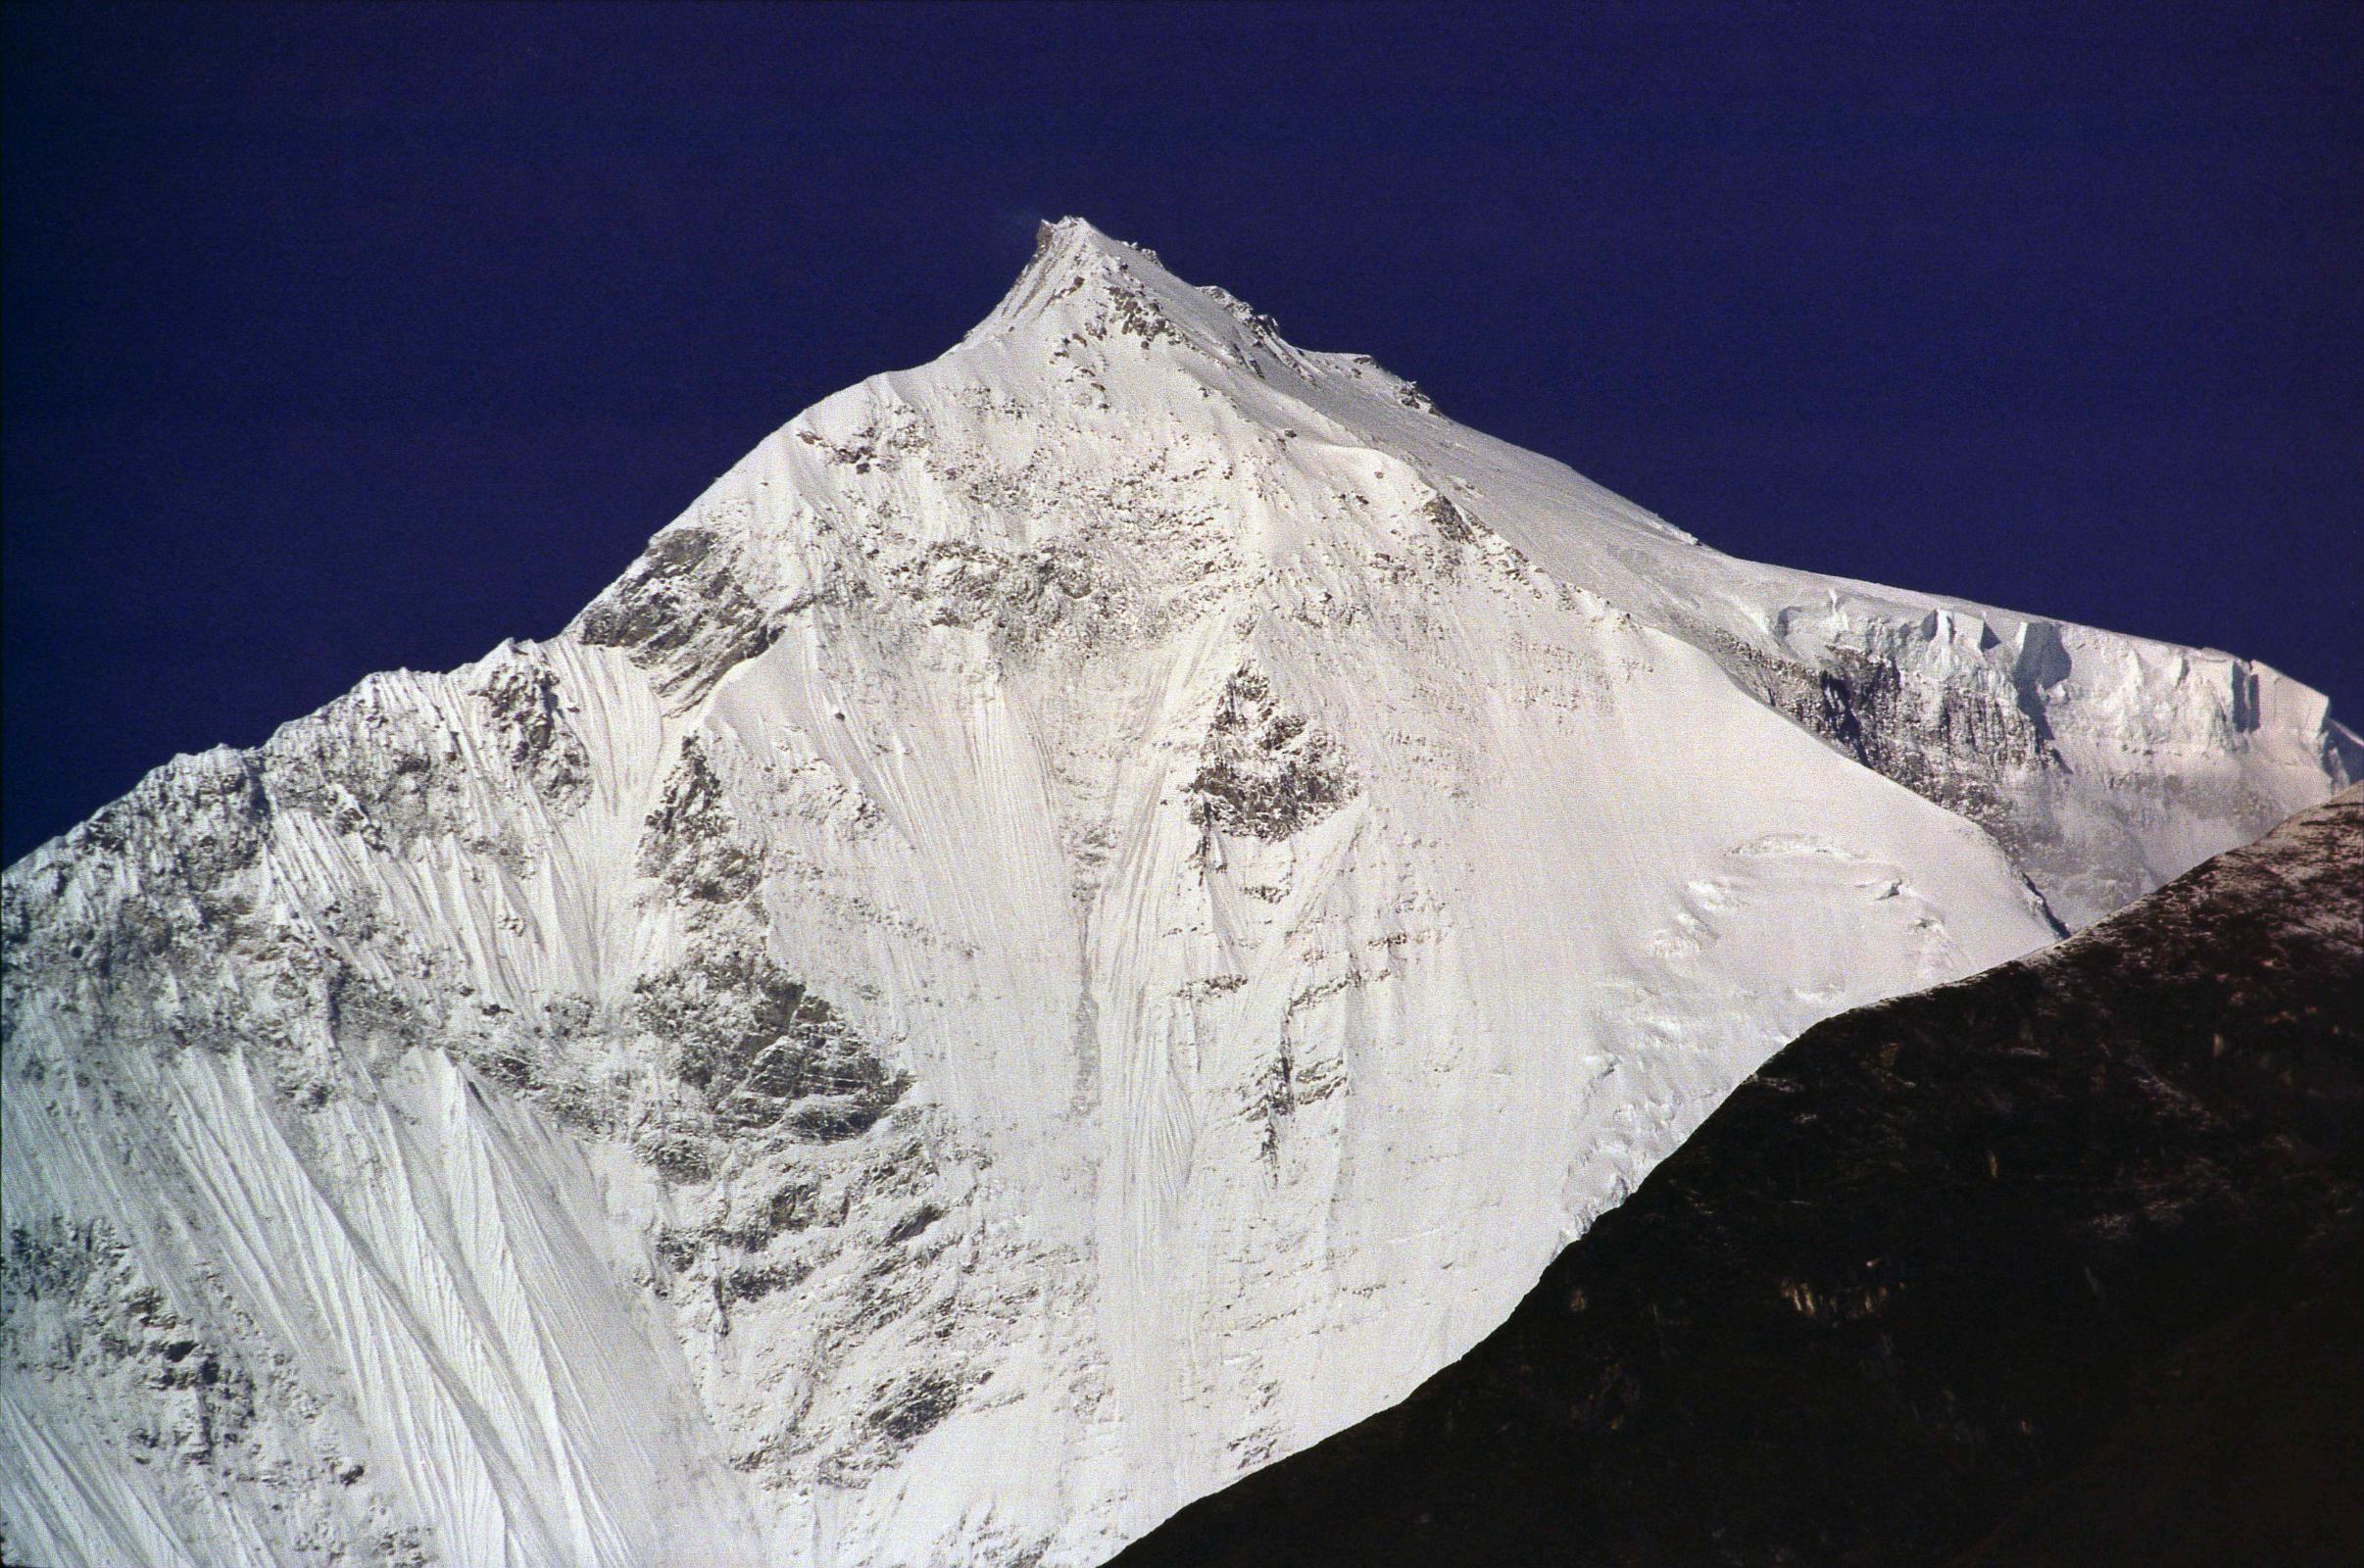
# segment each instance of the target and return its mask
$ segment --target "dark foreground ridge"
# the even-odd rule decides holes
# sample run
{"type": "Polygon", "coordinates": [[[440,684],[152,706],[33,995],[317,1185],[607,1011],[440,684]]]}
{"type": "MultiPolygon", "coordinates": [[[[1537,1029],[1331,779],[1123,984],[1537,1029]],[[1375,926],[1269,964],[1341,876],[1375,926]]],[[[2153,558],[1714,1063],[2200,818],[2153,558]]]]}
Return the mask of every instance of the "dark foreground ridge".
{"type": "Polygon", "coordinates": [[[1126,1568],[1212,1564],[2303,1564],[2364,1561],[2364,801],[2356,790],[2211,861],[2076,939],[1958,984],[1854,1011],[1808,1030],[1746,1084],[1626,1201],[1558,1258],[1504,1327],[1397,1406],[1185,1510],[1117,1559],[1126,1568]]]}

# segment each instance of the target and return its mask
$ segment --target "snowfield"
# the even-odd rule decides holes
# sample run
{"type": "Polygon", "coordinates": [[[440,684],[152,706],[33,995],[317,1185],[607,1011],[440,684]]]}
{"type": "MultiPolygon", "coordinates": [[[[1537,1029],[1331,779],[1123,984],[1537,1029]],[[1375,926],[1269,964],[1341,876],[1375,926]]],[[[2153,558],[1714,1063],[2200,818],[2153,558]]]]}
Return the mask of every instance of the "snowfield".
{"type": "Polygon", "coordinates": [[[564,633],[449,673],[380,675],[252,752],[185,757],[7,872],[0,1521],[11,1561],[227,1564],[1089,1564],[1229,1480],[1395,1401],[1499,1323],[1555,1255],[1780,1044],[1822,1016],[2015,957],[2331,794],[2364,767],[2322,697],[2247,661],[1728,559],[1554,463],[1465,429],[1364,357],[1302,352],[1243,304],[1068,219],[983,324],[937,362],[868,380],[803,413],[718,480],[564,633]]]}

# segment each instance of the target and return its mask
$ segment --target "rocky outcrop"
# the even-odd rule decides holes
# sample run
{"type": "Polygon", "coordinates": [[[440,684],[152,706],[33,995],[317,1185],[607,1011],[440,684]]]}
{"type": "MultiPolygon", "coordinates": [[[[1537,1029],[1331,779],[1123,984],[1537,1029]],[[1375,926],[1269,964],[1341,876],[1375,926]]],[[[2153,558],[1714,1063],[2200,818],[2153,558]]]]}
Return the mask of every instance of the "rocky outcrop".
{"type": "Polygon", "coordinates": [[[725,541],[711,526],[677,525],[660,534],[637,564],[582,612],[572,630],[587,646],[618,648],[649,672],[661,693],[677,704],[693,703],[729,669],[762,652],[778,632],[771,619],[745,590],[725,541]]]}
{"type": "Polygon", "coordinates": [[[1253,669],[1236,671],[1222,689],[1203,750],[1201,766],[1190,783],[1192,820],[1202,827],[1269,841],[1284,839],[1342,806],[1354,791],[1335,741],[1303,717],[1287,711],[1274,703],[1268,681],[1253,669]]]}

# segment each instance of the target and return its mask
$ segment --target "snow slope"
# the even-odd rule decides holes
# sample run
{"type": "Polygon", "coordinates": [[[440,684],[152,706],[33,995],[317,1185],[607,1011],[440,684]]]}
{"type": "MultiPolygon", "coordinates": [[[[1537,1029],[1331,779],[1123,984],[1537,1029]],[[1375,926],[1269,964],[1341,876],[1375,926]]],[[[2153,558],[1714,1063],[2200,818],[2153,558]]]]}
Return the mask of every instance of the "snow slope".
{"type": "Polygon", "coordinates": [[[1553,1256],[1780,1043],[1828,1013],[2011,958],[2331,792],[2358,763],[2320,697],[2247,662],[1729,560],[1554,464],[1461,428],[1365,358],[1300,352],[1248,308],[1072,220],[1057,225],[995,314],[944,358],[825,399],[725,474],[564,633],[444,675],[381,675],[253,751],[183,758],[8,872],[0,1516],[9,1554],[45,1562],[1089,1562],[1202,1494],[1396,1399],[1497,1324],[1553,1256]]]}

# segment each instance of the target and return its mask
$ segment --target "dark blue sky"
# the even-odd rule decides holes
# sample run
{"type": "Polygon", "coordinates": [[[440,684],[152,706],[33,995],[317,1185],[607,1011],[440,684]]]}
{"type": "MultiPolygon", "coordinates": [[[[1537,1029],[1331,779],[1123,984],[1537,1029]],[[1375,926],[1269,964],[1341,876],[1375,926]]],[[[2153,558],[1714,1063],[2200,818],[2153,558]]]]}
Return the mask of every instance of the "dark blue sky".
{"type": "Polygon", "coordinates": [[[1171,9],[7,8],[5,139],[5,856],[63,829],[178,750],[255,741],[378,667],[450,667],[508,636],[553,632],[717,472],[797,409],[867,373],[935,356],[985,313],[1026,258],[1036,218],[1073,212],[1256,302],[1305,347],[1371,352],[1465,421],[1558,457],[1726,550],[2255,655],[2364,710],[2364,8],[2176,4],[1603,9],[1171,9]]]}

